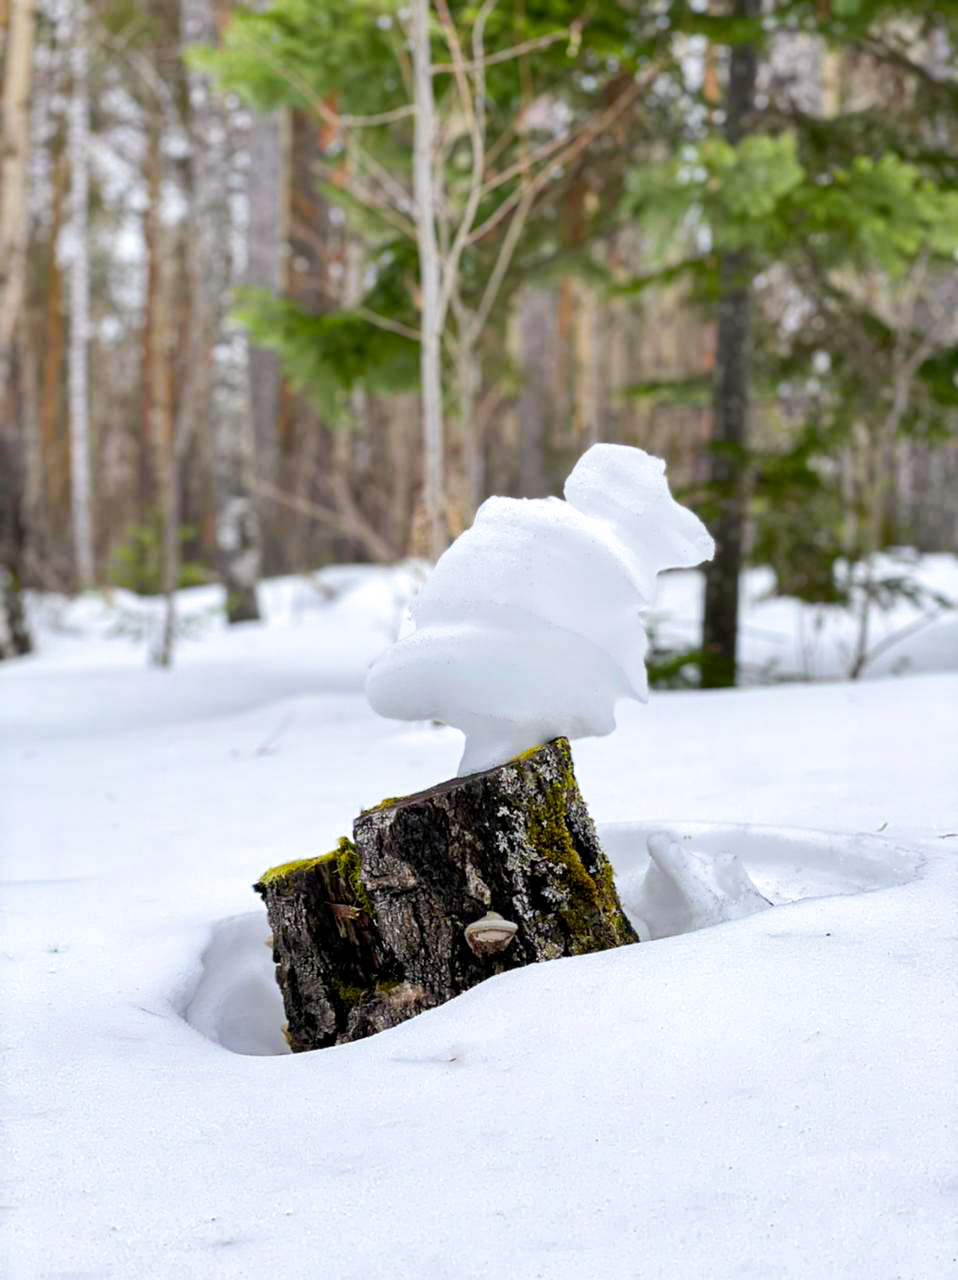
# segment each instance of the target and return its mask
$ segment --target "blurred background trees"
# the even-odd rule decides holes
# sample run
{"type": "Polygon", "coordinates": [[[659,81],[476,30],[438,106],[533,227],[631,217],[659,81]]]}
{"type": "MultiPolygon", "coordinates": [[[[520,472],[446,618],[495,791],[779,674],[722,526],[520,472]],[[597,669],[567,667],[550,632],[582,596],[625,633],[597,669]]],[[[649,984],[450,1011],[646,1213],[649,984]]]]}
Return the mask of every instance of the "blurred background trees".
{"type": "Polygon", "coordinates": [[[124,585],[170,601],[158,660],[170,660],[176,584],[219,577],[234,621],[256,616],[256,578],[341,561],[431,555],[468,524],[485,495],[555,493],[577,454],[597,439],[635,444],[668,458],[673,488],[708,517],[721,549],[707,576],[704,640],[694,658],[707,685],[735,680],[738,575],[745,562],[771,565],[779,592],[815,602],[843,601],[857,582],[865,652],[869,602],[888,589],[875,554],[892,545],[951,550],[958,540],[958,72],[958,16],[914,0],[619,0],[615,3],[295,0],[240,6],[220,0],[8,0],[1,5],[4,152],[0,193],[0,632],[7,652],[27,646],[19,590],[124,585]]]}

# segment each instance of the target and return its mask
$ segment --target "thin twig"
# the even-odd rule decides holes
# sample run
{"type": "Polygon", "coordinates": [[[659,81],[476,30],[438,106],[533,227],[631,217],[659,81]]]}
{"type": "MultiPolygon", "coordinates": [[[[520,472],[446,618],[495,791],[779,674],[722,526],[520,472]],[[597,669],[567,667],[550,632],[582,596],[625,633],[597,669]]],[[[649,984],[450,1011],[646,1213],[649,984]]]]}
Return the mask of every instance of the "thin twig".
{"type": "MultiPolygon", "coordinates": [[[[544,48],[561,40],[573,40],[583,24],[579,21],[572,24],[568,28],[528,40],[505,50],[462,64],[465,71],[473,71],[519,58],[524,54],[544,48]]],[[[433,65],[433,74],[455,74],[457,67],[454,63],[438,63],[433,65]]]]}
{"type": "MultiPolygon", "coordinates": [[[[605,110],[597,114],[580,131],[566,149],[558,154],[531,179],[530,185],[535,195],[549,183],[554,170],[563,168],[576,158],[599,134],[613,123],[635,100],[660,71],[657,63],[648,70],[642,79],[631,82],[628,88],[605,110]]],[[[471,234],[468,243],[473,244],[481,240],[526,198],[523,189],[519,189],[507,198],[488,219],[471,234]]]]}
{"type": "Polygon", "coordinates": [[[540,145],[527,153],[523,158],[499,173],[492,175],[484,184],[482,194],[487,195],[515,177],[520,176],[537,163],[569,143],[569,135],[566,133],[540,145]]]}
{"type": "Polygon", "coordinates": [[[407,118],[415,115],[416,109],[415,104],[410,103],[384,112],[368,115],[354,115],[344,114],[339,117],[340,123],[345,127],[369,127],[383,125],[407,118]]]}
{"type": "Polygon", "coordinates": [[[386,563],[396,558],[394,548],[368,524],[356,507],[350,494],[348,498],[346,511],[333,510],[305,497],[287,492],[260,477],[250,476],[249,483],[252,490],[259,495],[308,517],[342,535],[357,537],[366,542],[369,549],[377,558],[386,563]]]}
{"type": "Polygon", "coordinates": [[[494,305],[503,279],[508,269],[517,246],[520,234],[540,188],[533,182],[528,182],[522,190],[520,199],[506,232],[493,270],[486,285],[480,304],[473,322],[473,332],[478,338],[494,305]]]}
{"type": "Polygon", "coordinates": [[[355,312],[370,323],[381,329],[394,333],[418,343],[421,339],[421,332],[400,322],[385,317],[363,306],[355,307],[355,312]]]}

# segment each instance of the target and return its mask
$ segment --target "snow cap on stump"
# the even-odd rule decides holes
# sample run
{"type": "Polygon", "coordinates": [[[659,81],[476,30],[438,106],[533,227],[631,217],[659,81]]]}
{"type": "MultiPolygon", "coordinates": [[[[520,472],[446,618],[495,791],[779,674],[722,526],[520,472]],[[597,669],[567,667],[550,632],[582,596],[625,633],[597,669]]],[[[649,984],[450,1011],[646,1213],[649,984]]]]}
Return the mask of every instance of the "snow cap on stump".
{"type": "Polygon", "coordinates": [[[376,661],[367,678],[367,696],[375,711],[397,719],[435,719],[461,729],[467,737],[459,774],[493,767],[530,748],[560,736],[571,738],[607,734],[615,728],[614,707],[619,698],[647,699],[645,614],[653,601],[657,574],[667,568],[693,566],[714,555],[714,542],[697,516],[676,502],[669,491],[663,460],[626,445],[596,444],[582,456],[565,483],[565,500],[490,498],[480,507],[473,525],[441,557],[413,607],[414,628],[376,661]]]}

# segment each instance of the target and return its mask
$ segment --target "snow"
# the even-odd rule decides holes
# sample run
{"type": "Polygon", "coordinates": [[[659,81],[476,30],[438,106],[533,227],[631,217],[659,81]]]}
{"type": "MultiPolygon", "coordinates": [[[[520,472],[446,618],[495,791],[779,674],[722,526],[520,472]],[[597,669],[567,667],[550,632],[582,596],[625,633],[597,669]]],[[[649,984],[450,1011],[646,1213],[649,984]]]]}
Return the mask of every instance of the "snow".
{"type": "MultiPolygon", "coordinates": [[[[955,1274],[956,851],[958,847],[958,676],[953,669],[849,683],[791,684],[722,693],[654,693],[647,708],[623,704],[616,734],[575,744],[576,770],[632,911],[649,885],[649,835],[667,830],[706,881],[727,854],[773,908],[636,946],[507,973],[396,1029],[357,1044],[305,1055],[283,1054],[262,909],[250,885],[268,865],[331,848],[361,807],[451,775],[462,743],[457,731],[377,720],[361,697],[365,666],[390,641],[410,588],[410,577],[374,570],[342,574],[328,592],[287,579],[264,592],[269,625],[224,629],[210,616],[167,673],[144,667],[144,643],[109,634],[111,612],[147,607],[133,600],[61,606],[57,631],[41,624],[38,656],[0,666],[0,839],[4,903],[0,928],[4,1226],[0,1273],[11,1280],[256,1277],[475,1280],[494,1269],[515,1280],[867,1277],[871,1280],[934,1280],[955,1274]]],[[[184,593],[183,612],[209,610],[216,596],[184,593]]]]}
{"type": "Polygon", "coordinates": [[[650,863],[634,898],[624,893],[623,905],[633,921],[641,941],[654,940],[741,918],[770,907],[772,903],[761,894],[735,853],[721,852],[711,856],[691,847],[686,847],[674,831],[660,831],[649,835],[647,842],[650,863]]]}
{"type": "MultiPolygon", "coordinates": [[[[767,568],[752,568],[742,576],[739,636],[740,661],[744,683],[761,684],[784,680],[842,679],[850,674],[857,650],[862,588],[852,587],[852,608],[836,605],[812,605],[793,598],[774,595],[775,575],[767,568]]],[[[877,580],[904,579],[912,587],[912,595],[898,594],[883,607],[871,609],[864,679],[958,668],[958,556],[943,553],[923,556],[906,549],[876,557],[874,568],[877,580]]],[[[648,631],[662,649],[682,652],[700,644],[703,585],[701,574],[691,570],[663,574],[648,631]]]]}
{"type": "Polygon", "coordinates": [[[654,600],[657,574],[667,568],[695,565],[714,554],[714,543],[699,519],[670,496],[663,460],[626,445],[595,444],[581,457],[565,483],[565,500],[490,498],[481,506],[475,520],[440,559],[413,606],[412,628],[372,666],[366,688],[371,705],[384,716],[408,720],[434,719],[461,729],[467,736],[459,774],[490,768],[557,736],[575,738],[609,734],[615,727],[615,703],[623,698],[647,699],[643,616],[654,600]]]}

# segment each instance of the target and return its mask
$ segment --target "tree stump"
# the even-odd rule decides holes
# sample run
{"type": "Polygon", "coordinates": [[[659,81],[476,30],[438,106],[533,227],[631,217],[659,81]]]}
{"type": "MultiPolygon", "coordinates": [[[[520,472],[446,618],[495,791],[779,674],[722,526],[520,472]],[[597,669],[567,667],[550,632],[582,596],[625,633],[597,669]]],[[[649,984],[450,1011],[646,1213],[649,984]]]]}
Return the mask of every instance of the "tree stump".
{"type": "Polygon", "coordinates": [[[354,823],[353,841],[343,839],[334,853],[272,869],[255,887],[266,903],[273,932],[274,957],[287,1011],[289,1044],[296,1052],[357,1040],[449,1000],[493,974],[532,963],[606,949],[638,940],[619,903],[611,866],[602,851],[574,775],[568,741],[560,738],[493,769],[454,780],[363,812],[354,823]],[[495,911],[516,929],[481,919],[495,911]]]}

